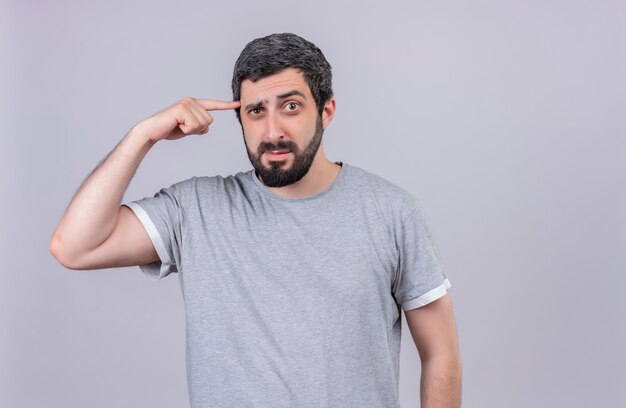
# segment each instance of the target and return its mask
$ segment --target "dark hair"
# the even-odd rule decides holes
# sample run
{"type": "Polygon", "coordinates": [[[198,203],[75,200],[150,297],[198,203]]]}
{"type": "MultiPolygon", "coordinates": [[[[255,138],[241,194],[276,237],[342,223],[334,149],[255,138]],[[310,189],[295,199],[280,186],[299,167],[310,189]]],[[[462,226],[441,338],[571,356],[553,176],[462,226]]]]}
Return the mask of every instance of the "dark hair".
{"type": "MultiPolygon", "coordinates": [[[[265,37],[254,39],[245,46],[235,64],[233,73],[232,84],[233,100],[239,100],[242,81],[249,79],[253,82],[289,67],[296,68],[301,70],[314,98],[320,116],[326,102],[333,96],[331,67],[320,49],[312,43],[295,34],[289,33],[276,33],[265,37]]],[[[236,109],[237,118],[241,123],[240,109],[236,109]]]]}

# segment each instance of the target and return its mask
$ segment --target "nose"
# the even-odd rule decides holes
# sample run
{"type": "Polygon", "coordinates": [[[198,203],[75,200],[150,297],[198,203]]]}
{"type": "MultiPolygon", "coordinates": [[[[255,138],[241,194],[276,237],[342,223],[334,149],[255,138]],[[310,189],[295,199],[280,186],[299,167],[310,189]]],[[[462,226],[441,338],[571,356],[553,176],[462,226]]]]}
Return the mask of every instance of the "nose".
{"type": "Polygon", "coordinates": [[[266,118],[266,128],[264,140],[265,142],[276,143],[284,138],[284,129],[281,121],[279,117],[275,113],[268,111],[266,118]]]}

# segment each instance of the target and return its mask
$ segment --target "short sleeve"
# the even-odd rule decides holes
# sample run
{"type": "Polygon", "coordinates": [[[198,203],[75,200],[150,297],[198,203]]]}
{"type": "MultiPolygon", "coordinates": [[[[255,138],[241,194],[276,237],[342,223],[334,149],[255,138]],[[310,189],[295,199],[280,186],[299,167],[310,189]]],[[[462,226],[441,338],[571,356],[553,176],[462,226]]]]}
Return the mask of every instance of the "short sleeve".
{"type": "Polygon", "coordinates": [[[173,184],[169,187],[160,189],[153,197],[148,197],[122,204],[131,209],[142,223],[154,246],[160,260],[149,264],[139,265],[140,270],[152,280],[158,280],[174,272],[179,272],[183,237],[183,230],[187,210],[186,206],[189,202],[192,178],[173,184]]]}
{"type": "Polygon", "coordinates": [[[396,273],[396,279],[393,286],[393,293],[397,303],[406,311],[423,306],[445,295],[451,284],[443,270],[436,244],[424,217],[421,209],[418,205],[402,222],[397,233],[398,265],[396,273]]]}

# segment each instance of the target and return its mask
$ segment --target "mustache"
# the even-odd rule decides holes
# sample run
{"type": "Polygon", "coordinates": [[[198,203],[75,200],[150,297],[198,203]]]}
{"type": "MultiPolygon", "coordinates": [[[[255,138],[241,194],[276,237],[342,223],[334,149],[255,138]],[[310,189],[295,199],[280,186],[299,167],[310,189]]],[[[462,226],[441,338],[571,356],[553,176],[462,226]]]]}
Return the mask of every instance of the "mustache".
{"type": "Polygon", "coordinates": [[[291,141],[280,141],[277,143],[261,143],[258,147],[258,154],[260,155],[266,151],[281,150],[297,151],[297,147],[295,143],[291,141]]]}

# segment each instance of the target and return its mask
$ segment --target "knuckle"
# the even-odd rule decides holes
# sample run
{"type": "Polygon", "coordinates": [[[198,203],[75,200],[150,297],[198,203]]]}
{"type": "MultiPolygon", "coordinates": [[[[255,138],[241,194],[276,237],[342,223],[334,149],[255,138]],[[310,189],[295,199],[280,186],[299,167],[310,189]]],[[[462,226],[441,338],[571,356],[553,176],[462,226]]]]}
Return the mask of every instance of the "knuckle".
{"type": "Polygon", "coordinates": [[[184,126],[184,131],[187,135],[197,129],[197,123],[193,123],[195,122],[192,120],[186,120],[183,126],[184,126]]]}
{"type": "Polygon", "coordinates": [[[189,97],[191,96],[186,96],[181,99],[180,99],[179,103],[183,105],[187,105],[193,102],[193,98],[189,97]]]}

